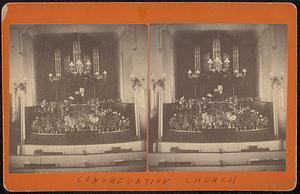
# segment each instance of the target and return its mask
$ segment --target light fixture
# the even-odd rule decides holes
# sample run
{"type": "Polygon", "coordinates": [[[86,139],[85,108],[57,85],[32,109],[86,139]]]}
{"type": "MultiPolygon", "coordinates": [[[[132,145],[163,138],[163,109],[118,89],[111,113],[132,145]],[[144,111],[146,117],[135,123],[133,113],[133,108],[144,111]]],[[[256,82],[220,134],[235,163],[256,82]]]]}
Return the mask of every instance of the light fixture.
{"type": "Polygon", "coordinates": [[[82,59],[82,54],[80,40],[80,36],[78,31],[77,36],[77,40],[75,41],[73,41],[73,60],[71,60],[69,64],[69,68],[70,72],[74,75],[86,75],[90,73],[91,67],[92,64],[91,64],[90,60],[87,60],[85,64],[82,59]]]}
{"type": "Polygon", "coordinates": [[[229,69],[230,65],[230,61],[228,57],[225,57],[224,61],[223,59],[222,61],[221,50],[221,46],[219,36],[219,32],[217,32],[217,37],[213,39],[212,52],[212,59],[209,54],[209,58],[207,62],[208,63],[208,67],[209,71],[214,72],[227,72],[229,69]]]}

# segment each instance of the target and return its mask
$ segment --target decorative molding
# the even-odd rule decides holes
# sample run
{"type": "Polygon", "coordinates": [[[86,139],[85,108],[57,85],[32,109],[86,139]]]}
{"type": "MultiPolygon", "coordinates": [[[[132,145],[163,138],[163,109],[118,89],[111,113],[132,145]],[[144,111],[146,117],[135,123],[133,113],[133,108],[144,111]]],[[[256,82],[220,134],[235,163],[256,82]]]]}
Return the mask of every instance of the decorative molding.
{"type": "Polygon", "coordinates": [[[278,48],[277,47],[277,29],[276,25],[272,25],[272,37],[273,39],[272,44],[273,42],[272,47],[274,49],[278,48]]]}
{"type": "Polygon", "coordinates": [[[32,25],[25,25],[19,32],[19,53],[22,55],[24,51],[23,38],[24,34],[30,34],[28,35],[33,36],[29,33],[29,29],[32,28],[32,25]]]}
{"type": "Polygon", "coordinates": [[[258,25],[258,28],[257,26],[256,30],[258,37],[260,36],[267,31],[271,29],[271,26],[269,25],[258,25]]]}
{"type": "Polygon", "coordinates": [[[128,32],[133,30],[133,37],[134,41],[132,49],[134,51],[136,51],[138,47],[137,44],[138,46],[137,41],[138,43],[137,38],[137,26],[135,25],[125,25],[125,26],[124,30],[120,33],[119,38],[123,38],[123,36],[125,36],[128,32]]]}
{"type": "Polygon", "coordinates": [[[120,82],[121,82],[120,85],[120,97],[124,102],[124,86],[125,80],[124,82],[125,76],[125,72],[123,71],[124,59],[124,55],[122,50],[120,53],[120,76],[121,74],[120,79],[121,77],[120,82]]]}
{"type": "Polygon", "coordinates": [[[279,117],[278,115],[280,111],[279,112],[278,107],[283,107],[283,99],[280,99],[280,92],[282,92],[284,81],[284,73],[282,72],[278,75],[277,75],[272,72],[270,72],[269,76],[271,80],[272,95],[273,105],[273,114],[274,130],[274,134],[278,139],[279,135],[279,117]]]}
{"type": "Polygon", "coordinates": [[[263,80],[264,76],[263,74],[264,70],[263,72],[264,60],[264,48],[260,48],[259,51],[259,69],[258,67],[259,71],[259,94],[261,98],[262,99],[264,100],[265,98],[263,90],[264,86],[263,88],[263,80]]]}
{"type": "Polygon", "coordinates": [[[19,41],[19,54],[21,54],[22,55],[24,50],[23,49],[23,31],[21,31],[20,30],[18,39],[19,41]]]}
{"type": "Polygon", "coordinates": [[[167,31],[168,24],[165,24],[159,27],[158,28],[159,32],[158,36],[159,34],[159,40],[158,38],[159,44],[158,50],[161,52],[163,47],[163,33],[166,29],[167,31]]]}
{"type": "Polygon", "coordinates": [[[133,26],[134,36],[134,43],[133,50],[136,51],[138,47],[137,44],[138,46],[137,41],[137,26],[135,25],[133,26]]]}

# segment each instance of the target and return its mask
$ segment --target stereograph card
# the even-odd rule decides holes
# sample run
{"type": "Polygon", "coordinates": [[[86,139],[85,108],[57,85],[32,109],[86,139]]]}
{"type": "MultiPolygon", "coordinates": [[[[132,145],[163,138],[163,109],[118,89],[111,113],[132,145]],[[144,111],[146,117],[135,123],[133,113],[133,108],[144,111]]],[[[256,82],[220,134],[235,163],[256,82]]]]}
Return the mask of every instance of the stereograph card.
{"type": "Polygon", "coordinates": [[[65,191],[182,190],[292,190],[296,183],[296,6],[286,3],[100,3],[12,3],[4,6],[2,10],[3,44],[3,97],[4,187],[10,191],[65,191]]]}

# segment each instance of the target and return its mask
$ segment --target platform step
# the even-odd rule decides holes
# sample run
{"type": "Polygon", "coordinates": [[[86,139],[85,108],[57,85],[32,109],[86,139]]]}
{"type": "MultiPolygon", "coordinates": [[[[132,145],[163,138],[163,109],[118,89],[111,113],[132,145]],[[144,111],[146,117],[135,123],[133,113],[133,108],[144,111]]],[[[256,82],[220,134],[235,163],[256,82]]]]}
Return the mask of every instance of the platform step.
{"type": "Polygon", "coordinates": [[[161,166],[165,164],[169,163],[168,166],[172,166],[171,162],[175,165],[177,163],[190,163],[190,166],[205,165],[236,165],[245,164],[254,163],[258,159],[257,164],[263,161],[274,160],[285,160],[285,151],[266,151],[264,152],[260,151],[258,152],[244,152],[222,153],[152,153],[148,155],[149,165],[152,166],[161,166]]]}
{"type": "Polygon", "coordinates": [[[122,166],[108,166],[88,167],[72,167],[67,168],[65,167],[41,169],[43,168],[36,169],[22,168],[16,168],[10,169],[10,173],[43,173],[48,172],[46,173],[53,172],[141,172],[145,171],[146,167],[145,165],[126,165],[122,166]]]}
{"type": "Polygon", "coordinates": [[[106,166],[117,165],[112,161],[117,160],[131,161],[138,160],[145,160],[146,156],[146,152],[131,152],[127,153],[118,153],[102,154],[80,155],[20,155],[10,156],[10,168],[24,168],[24,163],[26,168],[29,165],[38,167],[48,164],[54,164],[58,167],[64,168],[77,167],[83,167],[92,166],[106,166]]]}
{"type": "Polygon", "coordinates": [[[175,166],[170,167],[152,166],[149,167],[149,170],[152,171],[165,171],[175,172],[173,171],[180,172],[211,172],[213,171],[218,172],[225,171],[229,172],[240,171],[246,172],[253,171],[283,171],[285,170],[285,166],[283,165],[235,165],[233,166],[203,166],[177,167],[179,166],[173,167],[175,166]]]}
{"type": "Polygon", "coordinates": [[[259,151],[274,150],[285,150],[284,143],[282,140],[269,140],[271,141],[265,141],[247,142],[243,142],[221,143],[205,143],[173,142],[158,142],[154,143],[154,152],[174,152],[174,150],[185,152],[230,152],[251,151],[258,151],[253,148],[259,149],[259,151]]]}
{"type": "Polygon", "coordinates": [[[18,147],[18,155],[32,155],[36,154],[41,155],[54,155],[60,153],[67,155],[65,154],[94,154],[99,153],[110,152],[112,153],[120,151],[120,152],[124,151],[128,152],[129,150],[134,152],[135,151],[143,151],[145,150],[144,141],[133,141],[131,142],[126,142],[110,144],[102,144],[80,145],[30,145],[26,144],[21,146],[20,144],[18,147]],[[121,148],[117,150],[116,151],[116,147],[121,148]]]}

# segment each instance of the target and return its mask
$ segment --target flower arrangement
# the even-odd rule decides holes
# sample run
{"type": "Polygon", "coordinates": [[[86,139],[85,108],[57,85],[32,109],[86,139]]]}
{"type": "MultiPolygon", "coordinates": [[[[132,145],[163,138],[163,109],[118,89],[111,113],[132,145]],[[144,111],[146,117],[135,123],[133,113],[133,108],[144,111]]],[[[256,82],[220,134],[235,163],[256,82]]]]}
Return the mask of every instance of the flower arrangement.
{"type": "Polygon", "coordinates": [[[164,73],[160,76],[161,77],[156,79],[153,74],[152,76],[151,74],[152,85],[154,91],[156,88],[160,88],[165,89],[165,85],[166,77],[167,77],[165,73],[164,73]]]}
{"type": "Polygon", "coordinates": [[[63,134],[67,131],[90,131],[107,132],[122,131],[129,130],[130,126],[130,119],[126,117],[120,113],[112,110],[112,108],[106,108],[100,105],[107,102],[115,103],[120,101],[111,99],[107,100],[91,99],[93,100],[88,101],[88,104],[83,106],[81,105],[71,105],[69,101],[66,100],[61,102],[49,102],[45,100],[41,102],[37,108],[37,113],[38,115],[33,122],[31,126],[34,133],[59,134],[63,134]]]}
{"type": "Polygon", "coordinates": [[[271,85],[272,89],[279,88],[282,86],[284,77],[284,73],[282,71],[279,76],[274,74],[272,71],[269,75],[269,76],[271,80],[271,85]]]}
{"type": "Polygon", "coordinates": [[[130,77],[130,79],[132,84],[132,88],[133,90],[137,90],[138,88],[142,87],[145,80],[145,75],[143,74],[142,73],[141,78],[138,78],[135,74],[131,74],[130,77]]]}
{"type": "Polygon", "coordinates": [[[18,91],[22,91],[26,93],[27,79],[25,78],[23,82],[20,82],[18,83],[14,81],[13,86],[14,84],[14,89],[15,91],[13,92],[17,93],[18,91]]]}
{"type": "Polygon", "coordinates": [[[213,102],[208,98],[196,99],[185,99],[183,96],[180,100],[175,103],[175,107],[176,113],[173,114],[169,120],[169,125],[172,130],[194,131],[198,131],[210,129],[224,129],[245,130],[265,128],[268,126],[268,118],[262,115],[257,111],[250,108],[251,103],[253,100],[253,98],[243,98],[241,102],[237,97],[230,97],[219,103],[213,102]]]}

